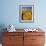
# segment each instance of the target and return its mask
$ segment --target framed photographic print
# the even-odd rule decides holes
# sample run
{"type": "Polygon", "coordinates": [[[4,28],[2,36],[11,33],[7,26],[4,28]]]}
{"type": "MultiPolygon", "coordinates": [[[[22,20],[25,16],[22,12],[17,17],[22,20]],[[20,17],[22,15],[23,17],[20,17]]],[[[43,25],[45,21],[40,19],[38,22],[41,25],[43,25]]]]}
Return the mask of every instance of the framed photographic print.
{"type": "Polygon", "coordinates": [[[34,20],[34,5],[19,5],[19,21],[22,22],[27,23],[35,21],[34,20]]]}

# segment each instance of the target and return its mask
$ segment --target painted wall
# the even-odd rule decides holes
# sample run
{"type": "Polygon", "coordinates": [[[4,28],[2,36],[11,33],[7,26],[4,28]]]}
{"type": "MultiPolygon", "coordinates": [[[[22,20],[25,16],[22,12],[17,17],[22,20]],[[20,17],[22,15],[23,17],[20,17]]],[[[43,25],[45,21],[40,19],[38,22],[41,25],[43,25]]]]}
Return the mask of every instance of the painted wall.
{"type": "Polygon", "coordinates": [[[42,1],[44,0],[0,0],[0,26],[1,28],[6,26],[10,24],[12,24],[17,28],[25,28],[34,27],[32,28],[36,27],[34,28],[39,27],[46,28],[46,7],[45,3],[46,5],[46,0],[42,1]],[[19,20],[19,5],[31,5],[34,4],[34,23],[20,23],[19,20]],[[34,1],[35,1],[35,2],[34,3],[34,1]]]}

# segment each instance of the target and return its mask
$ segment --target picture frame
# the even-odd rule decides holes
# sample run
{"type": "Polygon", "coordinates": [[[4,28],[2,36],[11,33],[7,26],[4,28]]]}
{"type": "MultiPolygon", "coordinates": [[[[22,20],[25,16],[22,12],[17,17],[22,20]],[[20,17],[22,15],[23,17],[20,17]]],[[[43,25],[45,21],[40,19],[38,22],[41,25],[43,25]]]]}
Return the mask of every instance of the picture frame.
{"type": "Polygon", "coordinates": [[[19,20],[20,22],[29,23],[34,22],[34,5],[19,5],[19,20]]]}

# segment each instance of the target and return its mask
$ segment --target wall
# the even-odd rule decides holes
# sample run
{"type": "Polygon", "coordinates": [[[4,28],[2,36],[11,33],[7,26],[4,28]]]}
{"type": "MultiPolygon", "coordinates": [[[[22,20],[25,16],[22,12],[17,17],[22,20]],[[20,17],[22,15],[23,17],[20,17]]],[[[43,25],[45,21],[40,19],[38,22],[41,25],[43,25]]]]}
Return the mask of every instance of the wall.
{"type": "Polygon", "coordinates": [[[17,28],[23,28],[36,27],[41,27],[46,28],[46,11],[45,13],[46,9],[45,10],[46,6],[45,3],[46,5],[46,0],[42,1],[44,0],[0,0],[0,14],[1,12],[0,17],[0,25],[2,25],[2,27],[6,26],[10,24],[12,24],[17,28]],[[34,23],[20,23],[19,20],[19,5],[31,5],[34,4],[34,23]],[[34,1],[36,2],[33,2],[34,1]]]}

